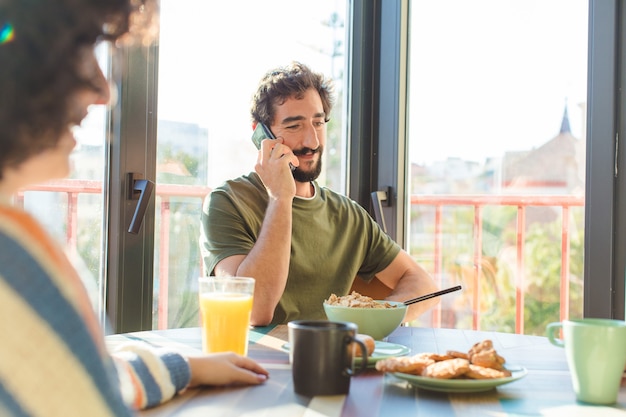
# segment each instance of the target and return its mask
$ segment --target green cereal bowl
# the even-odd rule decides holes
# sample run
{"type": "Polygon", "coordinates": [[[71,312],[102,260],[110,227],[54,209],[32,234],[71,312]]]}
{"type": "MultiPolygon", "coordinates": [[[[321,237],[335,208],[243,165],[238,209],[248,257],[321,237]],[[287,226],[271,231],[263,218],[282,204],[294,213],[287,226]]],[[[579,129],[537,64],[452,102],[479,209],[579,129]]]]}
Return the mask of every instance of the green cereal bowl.
{"type": "Polygon", "coordinates": [[[393,332],[402,322],[406,314],[407,306],[402,302],[375,300],[378,303],[387,303],[397,306],[394,308],[370,308],[348,307],[344,306],[323,304],[324,309],[327,317],[330,321],[337,321],[352,322],[358,325],[358,333],[370,335],[376,340],[381,340],[393,332]]]}

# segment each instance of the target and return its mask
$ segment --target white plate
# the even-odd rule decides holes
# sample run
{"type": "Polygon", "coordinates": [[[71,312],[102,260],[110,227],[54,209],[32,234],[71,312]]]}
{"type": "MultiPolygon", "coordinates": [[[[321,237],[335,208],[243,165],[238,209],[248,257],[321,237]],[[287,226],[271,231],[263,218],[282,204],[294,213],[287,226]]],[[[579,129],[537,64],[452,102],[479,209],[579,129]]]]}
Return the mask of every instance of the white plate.
{"type": "MultiPolygon", "coordinates": [[[[375,366],[375,363],[382,359],[391,357],[404,356],[410,352],[410,348],[406,346],[398,344],[391,343],[380,341],[375,341],[375,349],[371,356],[368,357],[367,364],[368,367],[372,367],[375,366]]],[[[359,357],[355,357],[354,360],[355,365],[360,365],[362,359],[359,357]]],[[[290,347],[289,343],[285,343],[282,347],[285,351],[289,351],[290,347]]]]}
{"type": "Polygon", "coordinates": [[[522,367],[508,367],[512,374],[510,377],[491,379],[476,380],[472,379],[441,379],[425,377],[403,373],[390,373],[396,377],[407,381],[412,385],[416,387],[433,391],[456,393],[466,393],[487,391],[501,385],[513,382],[522,378],[528,373],[526,369],[522,367]]]}

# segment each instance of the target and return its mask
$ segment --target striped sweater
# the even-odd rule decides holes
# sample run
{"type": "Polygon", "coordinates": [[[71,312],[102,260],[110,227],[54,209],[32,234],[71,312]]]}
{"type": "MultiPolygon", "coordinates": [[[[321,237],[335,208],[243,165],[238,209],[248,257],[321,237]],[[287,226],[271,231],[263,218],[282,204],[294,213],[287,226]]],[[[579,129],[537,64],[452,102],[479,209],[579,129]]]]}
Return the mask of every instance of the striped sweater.
{"type": "Polygon", "coordinates": [[[0,202],[0,416],[55,416],[64,417],[131,416],[133,408],[151,407],[169,399],[186,387],[190,379],[190,369],[185,359],[177,353],[156,350],[148,345],[133,344],[111,354],[107,352],[102,331],[85,290],[76,272],[62,251],[33,218],[23,211],[0,202]]]}

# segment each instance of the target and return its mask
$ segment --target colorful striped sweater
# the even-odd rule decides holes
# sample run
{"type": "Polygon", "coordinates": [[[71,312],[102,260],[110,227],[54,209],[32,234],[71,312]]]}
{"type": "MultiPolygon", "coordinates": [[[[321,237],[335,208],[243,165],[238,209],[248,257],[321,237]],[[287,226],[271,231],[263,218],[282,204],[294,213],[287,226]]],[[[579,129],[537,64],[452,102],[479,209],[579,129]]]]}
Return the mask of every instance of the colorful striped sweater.
{"type": "Polygon", "coordinates": [[[132,408],[147,408],[167,400],[186,388],[190,378],[190,369],[185,359],[177,353],[156,350],[148,345],[133,344],[111,354],[107,352],[102,331],[85,290],[75,270],[59,247],[29,214],[0,201],[0,416],[61,416],[65,417],[132,416],[132,408]]]}

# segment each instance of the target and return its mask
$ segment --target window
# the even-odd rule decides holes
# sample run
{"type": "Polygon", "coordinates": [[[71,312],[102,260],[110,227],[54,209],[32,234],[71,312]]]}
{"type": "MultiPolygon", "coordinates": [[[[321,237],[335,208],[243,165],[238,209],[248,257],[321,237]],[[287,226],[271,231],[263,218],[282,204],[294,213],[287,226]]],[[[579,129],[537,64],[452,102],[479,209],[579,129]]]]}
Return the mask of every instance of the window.
{"type": "MultiPolygon", "coordinates": [[[[624,14],[616,1],[601,2],[592,0],[587,3],[565,2],[564,6],[588,7],[588,65],[586,113],[585,127],[580,130],[586,133],[586,157],[584,227],[584,256],[583,274],[583,316],[624,318],[624,280],[626,237],[620,231],[625,223],[623,166],[626,162],[617,144],[618,137],[623,137],[624,98],[618,94],[625,75],[621,58],[624,54],[623,34],[621,30],[624,14]]],[[[391,207],[384,207],[389,233],[404,245],[409,241],[408,210],[410,206],[408,177],[403,174],[409,171],[409,153],[405,131],[408,125],[413,133],[416,126],[410,127],[406,93],[409,83],[409,4],[414,11],[417,2],[397,1],[386,4],[382,11],[380,21],[380,54],[380,71],[370,79],[376,82],[373,94],[380,96],[380,107],[373,109],[373,148],[380,152],[371,159],[373,190],[392,186],[391,207]]],[[[506,2],[491,2],[484,10],[493,20],[497,20],[497,11],[506,2]]],[[[411,67],[430,64],[410,56],[411,67]]],[[[569,117],[577,117],[571,107],[573,102],[568,98],[569,117]]],[[[433,141],[423,139],[422,146],[429,146],[433,141]]],[[[443,129],[456,121],[451,118],[443,129]]],[[[540,2],[536,7],[544,7],[547,2],[540,2]]],[[[578,129],[571,119],[571,129],[578,129]]],[[[584,41],[580,41],[579,48],[584,48],[584,41]]],[[[367,200],[360,198],[363,205],[367,200]]]]}
{"type": "Polygon", "coordinates": [[[251,141],[250,100],[258,82],[266,71],[297,60],[335,80],[337,100],[328,128],[329,138],[321,183],[342,192],[344,172],[343,76],[345,72],[346,1],[292,2],[287,0],[230,2],[213,3],[202,0],[162,0],[161,5],[161,25],[158,66],[158,138],[156,180],[156,207],[153,328],[196,326],[198,322],[196,279],[202,274],[198,243],[201,206],[204,195],[224,181],[253,171],[257,152],[251,141]]]}
{"type": "MultiPolygon", "coordinates": [[[[32,187],[18,196],[17,203],[33,214],[64,248],[67,255],[77,270],[86,288],[96,311],[103,317],[104,307],[102,295],[105,274],[103,268],[105,253],[103,249],[103,233],[105,221],[104,188],[107,133],[107,114],[105,106],[96,106],[90,109],[88,116],[74,131],[77,141],[77,145],[71,156],[72,170],[71,177],[32,187]]],[[[95,49],[100,66],[106,70],[109,64],[109,49],[107,44],[101,44],[95,49]]]]}
{"type": "MultiPolygon", "coordinates": [[[[416,40],[409,38],[409,28],[418,36],[420,28],[412,26],[434,2],[399,0],[383,2],[326,0],[305,6],[287,1],[248,1],[234,5],[189,0],[163,1],[161,47],[113,51],[111,58],[102,50],[102,66],[111,66],[111,78],[118,90],[117,105],[106,114],[93,111],[80,133],[75,174],[68,180],[34,187],[17,198],[65,242],[70,252],[75,241],[79,270],[88,271],[88,288],[106,283],[106,308],[115,332],[185,325],[170,309],[193,284],[201,266],[194,251],[193,218],[204,193],[224,179],[251,171],[254,158],[249,129],[248,104],[255,84],[265,70],[295,58],[337,79],[339,94],[337,125],[334,161],[327,161],[326,183],[369,208],[371,191],[391,188],[390,205],[383,208],[389,233],[434,270],[434,244],[417,227],[432,227],[433,212],[421,215],[422,222],[409,214],[417,204],[410,203],[420,175],[405,175],[412,163],[421,164],[420,149],[429,150],[435,141],[420,133],[419,121],[439,110],[450,116],[449,104],[458,105],[456,113],[476,110],[473,102],[459,107],[459,94],[440,105],[421,106],[428,85],[421,85],[412,71],[440,70],[443,74],[450,68],[437,65],[437,50],[427,50],[437,42],[431,31],[416,40]],[[137,172],[158,184],[138,235],[126,232],[136,204],[127,199],[130,172],[137,172]],[[232,172],[218,166],[211,157],[241,157],[232,172]],[[173,288],[163,304],[163,267],[169,279],[184,282],[173,288]],[[215,78],[236,83],[231,94],[216,94],[215,78]],[[206,161],[187,157],[206,149],[206,161]],[[65,195],[78,192],[78,205],[65,195]],[[413,52],[430,53],[433,63],[413,52]],[[184,40],[175,42],[176,31],[184,32],[184,40]],[[234,44],[243,32],[247,38],[243,44],[234,44]],[[227,28],[219,31],[219,22],[229,20],[227,28]],[[230,126],[218,116],[235,118],[230,126]],[[259,27],[259,21],[276,22],[259,27]],[[166,307],[167,318],[158,312],[166,307]],[[277,9],[290,17],[277,16],[277,9]],[[410,249],[422,243],[419,252],[410,249]]],[[[577,55],[589,45],[586,110],[579,108],[580,96],[562,92],[549,119],[549,129],[537,136],[548,142],[558,135],[566,108],[572,136],[580,140],[586,131],[586,155],[584,223],[572,207],[568,230],[583,225],[569,239],[584,237],[583,312],[585,316],[624,318],[624,281],[626,236],[620,232],[626,223],[624,172],[625,153],[616,151],[616,138],[625,136],[626,102],[618,93],[626,75],[620,58],[626,54],[621,26],[626,13],[615,0],[550,2],[470,2],[472,9],[484,8],[487,28],[499,27],[504,6],[519,6],[512,24],[521,24],[537,17],[546,22],[549,10],[561,4],[562,10],[588,10],[589,24],[581,17],[575,18],[580,31],[588,27],[589,40],[577,40],[577,55]]],[[[491,243],[490,231],[482,234],[481,252],[474,252],[468,232],[460,233],[472,263],[491,243]]],[[[449,33],[458,34],[458,27],[446,26],[464,2],[442,14],[431,13],[449,33]]],[[[492,113],[471,118],[464,131],[481,141],[488,131],[469,127],[492,113]]],[[[498,215],[495,208],[482,209],[482,232],[498,215]]],[[[530,124],[530,116],[511,122],[514,133],[530,124]]],[[[482,47],[493,43],[502,32],[484,34],[482,47]]],[[[495,75],[517,69],[504,60],[495,75]]],[[[472,209],[455,209],[460,217],[474,217],[472,209]]],[[[534,56],[518,63],[532,72],[534,56]]],[[[509,44],[524,48],[520,35],[509,44]]],[[[447,119],[441,130],[445,132],[456,119],[447,119]]],[[[464,195],[485,191],[475,186],[464,195]]],[[[562,17],[554,25],[574,23],[562,17]]],[[[452,67],[463,72],[466,61],[452,67]]],[[[543,91],[536,92],[539,101],[544,101],[543,91]]],[[[578,299],[570,312],[581,308],[578,299]]],[[[434,323],[445,323],[443,314],[434,323]]],[[[565,88],[560,80],[553,87],[565,88]]],[[[520,146],[509,150],[528,150],[520,146]]],[[[468,168],[460,159],[456,164],[468,168]]]]}
{"type": "Polygon", "coordinates": [[[544,335],[546,323],[583,315],[583,273],[585,162],[586,145],[588,4],[583,0],[574,1],[552,0],[540,2],[479,0],[471,2],[412,1],[411,14],[409,117],[409,251],[431,271],[442,287],[463,284],[464,291],[442,299],[441,309],[426,319],[437,326],[491,330],[544,335]]]}

